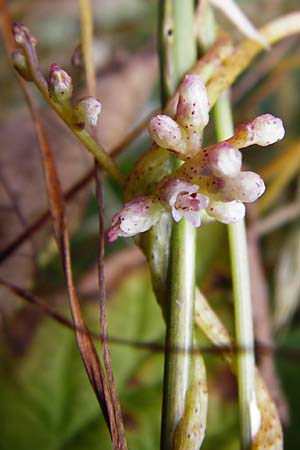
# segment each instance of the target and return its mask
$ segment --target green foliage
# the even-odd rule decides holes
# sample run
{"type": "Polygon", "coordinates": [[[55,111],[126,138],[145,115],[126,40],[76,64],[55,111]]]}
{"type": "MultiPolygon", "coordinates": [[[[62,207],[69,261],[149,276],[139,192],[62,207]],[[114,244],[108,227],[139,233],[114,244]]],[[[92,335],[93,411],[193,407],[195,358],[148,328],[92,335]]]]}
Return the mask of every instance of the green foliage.
{"type": "MultiPolygon", "coordinates": [[[[1,400],[0,405],[1,422],[0,427],[0,450],[16,449],[21,450],[35,449],[52,450],[98,449],[105,450],[111,448],[110,439],[93,393],[86,376],[76,345],[74,333],[46,317],[39,326],[33,342],[22,359],[17,359],[5,354],[5,364],[1,366],[0,379],[1,400]]],[[[145,450],[157,448],[160,424],[160,381],[162,377],[162,357],[157,361],[152,355],[149,361],[149,351],[114,344],[112,348],[112,358],[127,429],[130,447],[145,450]]],[[[108,312],[109,318],[109,328],[111,335],[135,341],[154,340],[163,334],[163,323],[160,312],[154,301],[148,278],[142,277],[129,277],[109,302],[108,312]]],[[[98,306],[94,304],[84,307],[92,329],[97,329],[98,321],[98,306]]]]}

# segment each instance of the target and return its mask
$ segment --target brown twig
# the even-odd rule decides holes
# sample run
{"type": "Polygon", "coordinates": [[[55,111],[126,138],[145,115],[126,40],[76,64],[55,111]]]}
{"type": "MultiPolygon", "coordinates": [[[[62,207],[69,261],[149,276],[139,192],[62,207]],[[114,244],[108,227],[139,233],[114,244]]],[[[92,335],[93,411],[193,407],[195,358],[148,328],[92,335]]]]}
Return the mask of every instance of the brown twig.
{"type": "MultiPolygon", "coordinates": [[[[88,329],[76,327],[72,321],[57,311],[51,306],[45,302],[34,296],[24,289],[10,282],[0,278],[0,285],[6,287],[9,291],[28,303],[37,308],[46,315],[58,323],[70,329],[79,333],[89,335],[98,340],[103,341],[104,337],[95,332],[88,329]]],[[[177,347],[167,347],[162,343],[151,341],[143,342],[111,336],[107,336],[107,341],[112,344],[128,346],[142,350],[149,350],[155,352],[186,352],[186,349],[181,349],[177,347]]],[[[290,360],[300,360],[300,348],[281,346],[276,346],[257,340],[255,349],[258,354],[262,355],[266,353],[275,353],[290,360]]],[[[213,346],[199,346],[188,349],[188,351],[194,354],[200,353],[215,354],[217,355],[225,353],[234,354],[239,351],[244,351],[248,349],[240,349],[233,345],[229,346],[224,346],[218,345],[217,347],[213,346]]]]}

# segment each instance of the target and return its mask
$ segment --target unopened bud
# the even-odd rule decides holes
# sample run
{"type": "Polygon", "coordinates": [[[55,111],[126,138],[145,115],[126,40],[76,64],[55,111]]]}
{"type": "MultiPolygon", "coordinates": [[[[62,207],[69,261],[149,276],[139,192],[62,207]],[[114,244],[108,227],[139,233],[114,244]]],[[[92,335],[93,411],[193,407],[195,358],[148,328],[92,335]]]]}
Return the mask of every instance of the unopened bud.
{"type": "Polygon", "coordinates": [[[55,101],[59,103],[63,103],[67,101],[71,98],[73,91],[73,87],[72,78],[68,74],[68,73],[63,70],[56,64],[52,64],[50,69],[49,78],[49,89],[50,95],[55,101]]]}
{"type": "Polygon", "coordinates": [[[94,97],[90,96],[83,98],[77,102],[74,108],[73,113],[73,120],[76,126],[82,129],[87,126],[91,126],[93,127],[97,125],[98,116],[101,111],[101,103],[94,97]]]}
{"type": "Polygon", "coordinates": [[[31,34],[29,30],[26,26],[22,24],[14,23],[12,27],[12,30],[16,43],[22,45],[25,41],[29,42],[34,48],[37,44],[37,39],[31,34]]]}
{"type": "Polygon", "coordinates": [[[186,75],[179,89],[179,99],[177,108],[176,121],[187,130],[190,128],[194,129],[198,132],[202,130],[207,124],[209,119],[209,103],[207,93],[204,85],[201,79],[198,75],[186,75]]]}
{"type": "Polygon", "coordinates": [[[241,169],[242,160],[242,156],[240,151],[236,148],[226,142],[216,145],[216,146],[210,150],[208,157],[208,166],[214,174],[214,175],[222,177],[233,177],[237,176],[241,169]]]}
{"type": "Polygon", "coordinates": [[[184,138],[184,132],[177,123],[170,117],[166,115],[157,115],[150,120],[149,128],[149,132],[152,138],[158,146],[177,152],[182,154],[186,153],[188,147],[186,142],[184,138]]]}
{"type": "Polygon", "coordinates": [[[21,50],[17,50],[12,53],[11,57],[13,65],[16,70],[21,77],[27,81],[31,81],[33,80],[32,75],[28,67],[27,61],[25,56],[21,50]]]}
{"type": "Polygon", "coordinates": [[[265,185],[263,179],[257,174],[253,172],[249,171],[240,172],[238,176],[232,179],[228,178],[225,182],[225,185],[221,192],[221,196],[220,200],[229,201],[234,200],[238,200],[244,202],[254,202],[264,193],[265,189],[265,185]]]}
{"type": "Polygon", "coordinates": [[[261,146],[266,146],[274,143],[282,139],[285,134],[285,130],[281,119],[277,118],[270,114],[265,114],[260,116],[259,116],[252,121],[253,128],[254,132],[254,142],[261,146]]]}
{"type": "Polygon", "coordinates": [[[239,221],[244,218],[245,214],[245,208],[244,204],[239,201],[232,201],[230,202],[211,202],[207,208],[206,211],[208,215],[214,218],[222,223],[227,224],[235,223],[239,221]]]}

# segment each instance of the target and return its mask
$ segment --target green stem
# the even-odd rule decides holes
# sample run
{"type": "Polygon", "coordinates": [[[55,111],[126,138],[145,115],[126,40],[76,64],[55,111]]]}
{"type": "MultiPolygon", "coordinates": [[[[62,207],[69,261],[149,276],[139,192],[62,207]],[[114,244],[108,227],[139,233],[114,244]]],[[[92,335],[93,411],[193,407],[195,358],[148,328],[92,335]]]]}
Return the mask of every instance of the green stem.
{"type": "MultiPolygon", "coordinates": [[[[248,261],[248,254],[245,222],[244,220],[234,224],[228,225],[230,251],[233,286],[235,317],[235,324],[236,344],[239,351],[237,355],[238,384],[241,439],[241,448],[244,450],[250,450],[253,436],[257,430],[257,422],[257,407],[256,400],[255,377],[254,338],[253,331],[252,308],[251,298],[250,279],[248,261]]],[[[233,135],[233,123],[230,104],[229,92],[225,91],[221,96],[215,106],[213,111],[216,125],[218,140],[224,140],[233,135]]]]}
{"type": "MultiPolygon", "coordinates": [[[[196,234],[193,226],[182,219],[179,223],[173,225],[170,250],[169,273],[167,291],[168,296],[167,313],[166,347],[164,381],[161,441],[161,450],[172,450],[174,442],[174,433],[177,426],[184,413],[186,393],[188,388],[190,376],[190,359],[189,350],[192,344],[194,303],[195,287],[195,246],[196,234]],[[174,348],[180,348],[179,352],[173,351],[174,348]]],[[[196,42],[193,33],[194,4],[193,0],[160,0],[160,22],[159,26],[160,44],[161,89],[163,106],[175,90],[183,75],[196,62],[196,42]]]]}

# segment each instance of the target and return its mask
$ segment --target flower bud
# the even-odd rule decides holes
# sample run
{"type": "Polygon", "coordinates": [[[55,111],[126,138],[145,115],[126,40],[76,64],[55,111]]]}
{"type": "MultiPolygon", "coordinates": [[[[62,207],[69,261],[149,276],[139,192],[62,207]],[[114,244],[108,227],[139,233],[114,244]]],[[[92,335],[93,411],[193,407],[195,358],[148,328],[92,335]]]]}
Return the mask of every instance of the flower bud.
{"type": "Polygon", "coordinates": [[[97,125],[98,117],[101,111],[101,103],[94,97],[89,96],[83,98],[78,101],[74,107],[73,112],[73,120],[76,126],[83,129],[87,126],[95,127],[97,125]]]}
{"type": "Polygon", "coordinates": [[[244,202],[253,202],[259,198],[263,194],[265,190],[265,185],[263,180],[258,174],[249,171],[245,171],[240,173],[238,176],[232,179],[228,178],[225,181],[225,185],[221,190],[219,194],[219,199],[222,201],[227,201],[238,200],[244,202]]]}
{"type": "Polygon", "coordinates": [[[67,101],[71,98],[73,92],[73,88],[72,79],[69,75],[56,64],[52,64],[50,69],[49,78],[49,84],[48,82],[49,88],[50,96],[57,102],[61,104],[67,101]]]}
{"type": "Polygon", "coordinates": [[[281,119],[277,118],[270,114],[264,114],[256,118],[251,122],[253,127],[254,133],[254,143],[261,146],[266,146],[274,143],[282,139],[285,134],[285,130],[281,119]]]}
{"type": "Polygon", "coordinates": [[[185,154],[188,148],[186,142],[184,138],[184,132],[177,123],[170,117],[166,115],[157,115],[150,120],[149,128],[149,132],[152,138],[158,146],[180,153],[185,154]]]}
{"type": "Polygon", "coordinates": [[[246,210],[244,204],[239,201],[232,201],[230,202],[211,202],[206,210],[207,214],[212,217],[224,224],[228,224],[235,223],[239,221],[244,218],[246,210]]]}
{"type": "Polygon", "coordinates": [[[20,76],[27,81],[33,81],[32,75],[28,67],[27,61],[25,56],[22,51],[23,50],[15,50],[11,55],[12,62],[14,67],[20,76]]]}
{"type": "Polygon", "coordinates": [[[176,116],[176,121],[187,130],[191,130],[199,132],[207,125],[209,118],[209,102],[205,87],[201,79],[198,75],[186,75],[179,88],[179,98],[176,116]]]}
{"type": "Polygon", "coordinates": [[[37,39],[31,34],[29,30],[26,26],[22,24],[14,23],[12,27],[12,30],[16,43],[20,45],[24,44],[27,40],[34,48],[37,44],[37,39]]]}
{"type": "Polygon", "coordinates": [[[140,196],[126,203],[120,212],[117,213],[112,219],[112,226],[107,233],[108,241],[112,242],[121,236],[124,237],[129,237],[148,230],[158,221],[164,209],[160,203],[153,196],[140,196]]]}
{"type": "Polygon", "coordinates": [[[242,156],[240,151],[236,148],[226,142],[214,146],[209,152],[207,164],[209,168],[210,168],[214,175],[222,177],[233,177],[237,176],[241,169],[242,160],[242,156]]]}

